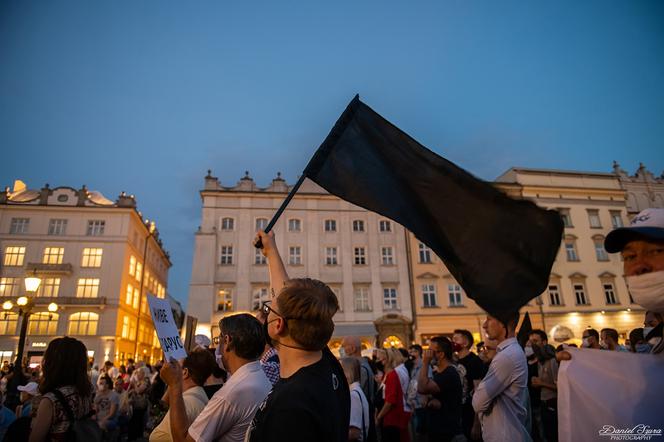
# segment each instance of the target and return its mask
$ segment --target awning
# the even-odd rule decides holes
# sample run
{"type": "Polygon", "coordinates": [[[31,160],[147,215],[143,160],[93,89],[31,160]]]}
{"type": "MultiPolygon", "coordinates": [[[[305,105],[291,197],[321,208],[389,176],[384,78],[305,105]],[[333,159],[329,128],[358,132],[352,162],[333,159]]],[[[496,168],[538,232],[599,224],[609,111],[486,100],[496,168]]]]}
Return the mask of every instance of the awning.
{"type": "Polygon", "coordinates": [[[346,324],[335,324],[335,328],[333,333],[333,337],[356,336],[367,336],[374,337],[377,333],[376,329],[373,323],[348,323],[346,324]]]}

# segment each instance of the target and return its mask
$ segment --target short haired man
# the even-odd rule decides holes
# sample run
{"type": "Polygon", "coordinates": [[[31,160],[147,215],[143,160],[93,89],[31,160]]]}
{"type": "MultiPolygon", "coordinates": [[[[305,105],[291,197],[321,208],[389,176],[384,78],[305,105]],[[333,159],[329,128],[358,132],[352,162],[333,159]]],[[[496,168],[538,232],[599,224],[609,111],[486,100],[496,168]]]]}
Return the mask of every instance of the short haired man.
{"type": "Polygon", "coordinates": [[[605,328],[600,331],[600,337],[601,345],[605,350],[616,351],[621,351],[625,352],[628,351],[626,348],[618,343],[619,335],[616,329],[610,328],[605,328]]]}
{"type": "MultiPolygon", "coordinates": [[[[212,372],[215,364],[213,356],[208,351],[192,351],[184,360],[182,366],[181,397],[183,404],[186,417],[185,427],[189,426],[201,412],[208,402],[207,396],[203,388],[205,381],[212,372]]],[[[158,426],[154,428],[149,438],[149,442],[169,442],[174,440],[171,434],[171,410],[169,410],[158,426]]]]}
{"type": "Polygon", "coordinates": [[[407,398],[409,404],[413,410],[413,414],[410,422],[415,441],[418,442],[426,437],[427,428],[426,427],[428,412],[426,408],[427,396],[422,394],[418,393],[418,379],[420,371],[424,368],[428,373],[431,378],[431,371],[430,366],[424,366],[422,361],[423,349],[421,345],[417,344],[413,344],[408,349],[409,355],[413,363],[411,371],[411,379],[408,387],[407,398]]]}
{"type": "Polygon", "coordinates": [[[600,342],[600,336],[596,329],[588,328],[583,331],[582,336],[582,348],[601,349],[600,342]]]}
{"type": "MultiPolygon", "coordinates": [[[[223,365],[231,374],[230,378],[212,397],[206,406],[190,426],[187,425],[182,398],[182,381],[177,371],[178,366],[177,361],[165,364],[160,373],[169,386],[169,400],[172,412],[170,429],[174,441],[211,441],[238,442],[243,441],[247,430],[256,411],[272,387],[258,360],[264,349],[264,337],[261,324],[255,317],[249,314],[237,314],[222,318],[219,323],[220,333],[219,345],[223,365]]],[[[209,356],[214,360],[210,353],[206,351],[209,356]]]]}
{"type": "Polygon", "coordinates": [[[439,336],[431,339],[430,347],[424,352],[422,362],[425,368],[434,360],[436,367],[433,374],[433,379],[429,378],[426,369],[420,370],[418,377],[418,393],[433,395],[430,403],[428,433],[430,441],[451,441],[462,433],[461,421],[462,405],[462,386],[459,374],[453,363],[453,348],[452,343],[448,338],[439,336]]]}
{"type": "Polygon", "coordinates": [[[481,431],[479,419],[472,406],[472,395],[484,376],[485,373],[484,366],[480,358],[474,353],[470,351],[474,342],[473,334],[469,331],[464,329],[456,329],[453,334],[452,340],[460,348],[457,352],[458,362],[466,369],[466,378],[468,386],[468,397],[463,398],[462,415],[462,422],[463,432],[467,439],[472,440],[479,440],[481,437],[481,431]]]}
{"type": "Polygon", "coordinates": [[[306,278],[289,280],[274,239],[274,234],[261,231],[256,237],[262,244],[262,251],[268,262],[272,300],[264,303],[263,307],[268,313],[265,325],[267,339],[279,350],[281,381],[276,383],[269,395],[256,414],[247,435],[247,442],[273,440],[336,442],[347,441],[350,416],[350,399],[348,383],[339,363],[327,346],[334,329],[333,315],[339,310],[338,301],[331,289],[320,281],[306,278]]]}
{"type": "Polygon", "coordinates": [[[541,418],[542,427],[546,440],[558,440],[557,403],[557,379],[559,366],[555,354],[555,350],[552,346],[548,345],[548,336],[543,330],[535,329],[529,332],[529,342],[537,361],[537,375],[531,378],[531,387],[540,394],[537,400],[532,400],[531,404],[534,402],[539,403],[539,407],[531,407],[531,411],[537,409],[539,412],[539,416],[533,416],[533,422],[539,422],[541,418]]]}
{"type": "Polygon", "coordinates": [[[360,365],[360,384],[364,393],[368,400],[372,403],[375,392],[374,374],[368,360],[361,356],[361,341],[359,337],[355,336],[348,336],[343,338],[341,345],[344,351],[346,357],[352,357],[357,358],[360,365]]]}
{"type": "Polygon", "coordinates": [[[515,336],[515,331],[519,318],[518,312],[508,312],[499,318],[489,315],[482,326],[489,339],[494,339],[498,342],[497,353],[490,365],[487,374],[480,383],[473,396],[472,402],[475,412],[479,413],[481,423],[483,440],[488,442],[511,441],[531,441],[527,427],[528,413],[528,398],[527,381],[528,371],[525,355],[515,336]]]}

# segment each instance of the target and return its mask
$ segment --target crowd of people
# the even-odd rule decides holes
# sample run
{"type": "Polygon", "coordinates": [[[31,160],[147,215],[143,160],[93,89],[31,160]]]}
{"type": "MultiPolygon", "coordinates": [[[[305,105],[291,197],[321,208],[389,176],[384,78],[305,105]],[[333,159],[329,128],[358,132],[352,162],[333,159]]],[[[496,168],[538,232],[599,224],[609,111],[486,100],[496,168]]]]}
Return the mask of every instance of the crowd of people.
{"type": "MultiPolygon", "coordinates": [[[[333,317],[339,308],[336,296],[326,284],[309,278],[289,279],[272,235],[261,232],[257,236],[268,262],[272,299],[263,303],[257,315],[237,314],[224,317],[219,323],[220,337],[215,349],[203,342],[182,361],[163,361],[154,366],[131,360],[118,367],[108,360],[100,369],[88,360],[84,343],[67,336],[50,341],[40,367],[31,369],[4,364],[2,370],[0,421],[0,441],[126,440],[175,441],[416,441],[554,441],[558,440],[557,383],[559,364],[573,357],[564,346],[552,347],[544,330],[516,330],[520,319],[518,311],[489,314],[483,324],[484,340],[475,344],[472,332],[458,328],[451,336],[433,337],[426,347],[376,349],[370,359],[363,356],[359,337],[345,337],[337,359],[327,346],[334,329],[333,317]]],[[[664,242],[664,209],[657,228],[606,237],[608,252],[622,252],[626,276],[635,301],[648,308],[643,327],[631,331],[623,346],[615,329],[584,329],[580,351],[610,351],[662,354],[664,242]]]]}

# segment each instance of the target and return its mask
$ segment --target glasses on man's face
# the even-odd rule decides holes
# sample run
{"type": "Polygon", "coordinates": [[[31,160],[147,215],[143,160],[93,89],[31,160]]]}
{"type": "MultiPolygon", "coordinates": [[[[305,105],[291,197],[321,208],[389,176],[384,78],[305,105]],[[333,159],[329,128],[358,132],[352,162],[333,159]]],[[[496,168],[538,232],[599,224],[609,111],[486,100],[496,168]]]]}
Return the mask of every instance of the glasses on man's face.
{"type": "Polygon", "coordinates": [[[267,319],[268,314],[271,312],[278,316],[283,318],[283,316],[271,307],[271,302],[273,301],[263,301],[262,305],[261,306],[261,311],[267,319]]]}

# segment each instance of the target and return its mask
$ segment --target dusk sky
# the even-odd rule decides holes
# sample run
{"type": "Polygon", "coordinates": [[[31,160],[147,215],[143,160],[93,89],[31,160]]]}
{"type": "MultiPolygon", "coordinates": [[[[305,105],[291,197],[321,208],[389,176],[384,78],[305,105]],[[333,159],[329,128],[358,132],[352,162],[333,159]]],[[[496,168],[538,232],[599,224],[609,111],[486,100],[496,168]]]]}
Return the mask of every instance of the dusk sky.
{"type": "Polygon", "coordinates": [[[291,185],[354,94],[358,93],[364,102],[426,146],[482,178],[492,180],[511,166],[609,172],[614,159],[632,174],[641,161],[658,177],[664,170],[664,1],[443,1],[401,2],[391,1],[279,2],[163,1],[64,2],[7,0],[0,2],[0,184],[9,186],[19,177],[31,188],[86,185],[114,200],[122,190],[135,195],[143,215],[155,220],[174,264],[170,271],[169,292],[186,306],[194,237],[201,214],[200,191],[207,168],[226,185],[234,185],[247,169],[259,186],[266,186],[279,170],[291,185]]]}

